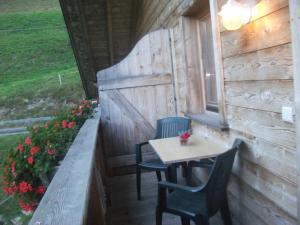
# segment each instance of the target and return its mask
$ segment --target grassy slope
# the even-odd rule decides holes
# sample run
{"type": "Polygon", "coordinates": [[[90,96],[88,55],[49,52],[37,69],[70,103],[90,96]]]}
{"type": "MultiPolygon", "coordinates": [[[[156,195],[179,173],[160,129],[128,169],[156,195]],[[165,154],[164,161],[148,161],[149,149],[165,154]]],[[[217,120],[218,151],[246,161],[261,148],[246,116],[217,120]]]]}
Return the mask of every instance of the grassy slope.
{"type": "Polygon", "coordinates": [[[50,0],[34,0],[29,2],[18,0],[0,0],[0,84],[0,105],[4,110],[0,115],[0,119],[9,119],[49,115],[69,102],[75,102],[84,96],[78,72],[61,12],[59,8],[58,1],[50,0]],[[59,86],[58,73],[62,76],[63,85],[59,86]]]}
{"type": "Polygon", "coordinates": [[[59,4],[58,1],[60,0],[32,0],[28,1],[20,0],[0,0],[0,13],[22,12],[26,12],[26,11],[30,12],[41,11],[46,11],[59,8],[59,4]]]}

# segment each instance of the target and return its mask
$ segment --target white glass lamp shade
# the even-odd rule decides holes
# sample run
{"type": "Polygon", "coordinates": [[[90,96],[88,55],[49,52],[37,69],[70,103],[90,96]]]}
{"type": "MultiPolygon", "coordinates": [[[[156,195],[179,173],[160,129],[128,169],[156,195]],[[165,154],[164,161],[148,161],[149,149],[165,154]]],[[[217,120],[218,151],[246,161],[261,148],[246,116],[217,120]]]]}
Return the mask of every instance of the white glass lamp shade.
{"type": "Polygon", "coordinates": [[[235,30],[240,29],[242,25],[247,23],[250,21],[251,15],[251,8],[247,7],[244,6],[237,2],[233,0],[229,0],[222,8],[221,12],[219,13],[222,17],[222,23],[224,27],[228,30],[235,30]]]}

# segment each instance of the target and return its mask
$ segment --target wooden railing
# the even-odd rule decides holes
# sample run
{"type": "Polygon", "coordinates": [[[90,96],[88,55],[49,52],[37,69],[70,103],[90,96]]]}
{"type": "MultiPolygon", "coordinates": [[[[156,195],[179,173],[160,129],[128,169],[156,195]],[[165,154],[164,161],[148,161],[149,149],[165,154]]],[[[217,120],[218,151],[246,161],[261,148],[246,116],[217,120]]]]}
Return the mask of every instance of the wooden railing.
{"type": "Polygon", "coordinates": [[[100,113],[93,118],[87,120],[82,127],[70,148],[64,160],[49,186],[44,196],[34,214],[29,224],[34,225],[81,225],[86,224],[105,225],[105,195],[103,182],[104,166],[99,136],[100,113]]]}

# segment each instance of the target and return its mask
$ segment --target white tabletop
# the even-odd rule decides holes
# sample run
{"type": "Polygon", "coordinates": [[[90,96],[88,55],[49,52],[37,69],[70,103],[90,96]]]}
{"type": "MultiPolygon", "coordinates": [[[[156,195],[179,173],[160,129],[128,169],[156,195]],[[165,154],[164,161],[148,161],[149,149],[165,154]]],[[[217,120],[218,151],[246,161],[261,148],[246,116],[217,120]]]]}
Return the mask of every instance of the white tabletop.
{"type": "Polygon", "coordinates": [[[180,137],[175,137],[160,139],[150,140],[149,142],[156,152],[162,161],[166,164],[200,159],[214,157],[228,150],[225,146],[206,138],[197,136],[193,134],[189,139],[187,145],[180,145],[180,137]]]}

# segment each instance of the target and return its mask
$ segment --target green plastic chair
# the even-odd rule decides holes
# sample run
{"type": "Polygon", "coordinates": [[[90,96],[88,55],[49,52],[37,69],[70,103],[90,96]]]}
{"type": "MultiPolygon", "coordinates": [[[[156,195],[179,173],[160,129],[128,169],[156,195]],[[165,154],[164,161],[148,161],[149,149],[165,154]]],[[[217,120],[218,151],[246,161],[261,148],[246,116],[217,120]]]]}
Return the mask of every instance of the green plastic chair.
{"type": "MultiPolygon", "coordinates": [[[[141,171],[142,169],[151,171],[155,171],[157,176],[158,181],[161,181],[161,172],[164,172],[167,179],[170,181],[170,174],[168,165],[165,164],[159,159],[148,161],[143,161],[142,156],[142,147],[149,144],[147,140],[147,142],[140,143],[136,145],[136,170],[137,192],[137,197],[139,201],[141,198],[141,171]]],[[[190,119],[182,117],[167,117],[169,118],[164,118],[157,121],[157,125],[156,134],[154,139],[166,138],[171,137],[179,136],[179,132],[186,131],[190,129],[191,123],[190,119]]]]}
{"type": "Polygon", "coordinates": [[[196,187],[185,186],[167,182],[159,182],[158,187],[158,202],[156,210],[156,225],[162,225],[162,215],[164,212],[177,215],[181,217],[182,225],[189,225],[192,219],[196,225],[209,225],[209,218],[215,215],[220,210],[223,221],[225,225],[232,225],[232,223],[228,204],[226,191],[236,153],[240,148],[243,142],[239,139],[236,139],[231,149],[217,157],[214,163],[208,180],[206,184],[196,187]],[[167,190],[173,190],[171,193],[167,194],[167,190]]]}

